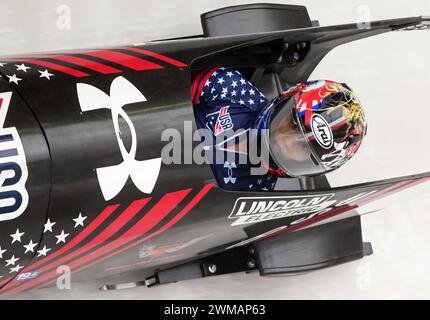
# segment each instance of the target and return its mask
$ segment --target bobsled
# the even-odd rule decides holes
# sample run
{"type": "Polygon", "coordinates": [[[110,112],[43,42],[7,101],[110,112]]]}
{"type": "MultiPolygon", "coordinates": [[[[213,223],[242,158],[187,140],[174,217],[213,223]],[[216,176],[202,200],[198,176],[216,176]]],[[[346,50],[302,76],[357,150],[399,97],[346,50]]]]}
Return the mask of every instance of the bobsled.
{"type": "MultiPolygon", "coordinates": [[[[203,70],[220,65],[237,69],[248,78],[271,100],[286,87],[298,82],[305,82],[316,67],[330,51],[343,44],[392,31],[429,29],[430,17],[423,16],[330,26],[321,26],[310,18],[305,6],[254,4],[224,8],[202,14],[203,35],[159,40],[122,47],[10,56],[0,58],[0,273],[0,294],[7,295],[58,285],[59,278],[68,274],[73,281],[94,281],[103,289],[117,289],[129,283],[149,286],[189,279],[242,271],[255,271],[265,275],[301,272],[330,266],[362,258],[372,252],[371,244],[362,241],[360,216],[355,209],[373,201],[430,180],[430,172],[340,187],[331,187],[326,176],[278,179],[273,192],[229,191],[218,186],[209,165],[193,163],[191,155],[196,144],[186,139],[196,127],[191,92],[192,79],[203,70]],[[174,129],[182,143],[181,161],[168,163],[162,150],[168,142],[162,134],[174,129]]],[[[234,179],[234,167],[230,163],[228,178],[234,179]]]]}

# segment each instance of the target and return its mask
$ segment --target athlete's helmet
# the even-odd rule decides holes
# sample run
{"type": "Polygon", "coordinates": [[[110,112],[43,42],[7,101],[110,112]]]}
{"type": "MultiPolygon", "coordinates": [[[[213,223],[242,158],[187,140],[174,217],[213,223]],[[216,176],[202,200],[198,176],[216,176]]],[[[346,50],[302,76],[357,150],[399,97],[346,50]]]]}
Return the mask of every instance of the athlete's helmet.
{"type": "Polygon", "coordinates": [[[269,146],[270,154],[270,170],[284,175],[297,177],[323,174],[339,168],[355,154],[361,144],[362,140],[366,133],[367,127],[361,103],[347,85],[327,80],[321,80],[300,84],[291,88],[273,101],[260,115],[258,129],[267,129],[262,136],[265,143],[269,146]]]}

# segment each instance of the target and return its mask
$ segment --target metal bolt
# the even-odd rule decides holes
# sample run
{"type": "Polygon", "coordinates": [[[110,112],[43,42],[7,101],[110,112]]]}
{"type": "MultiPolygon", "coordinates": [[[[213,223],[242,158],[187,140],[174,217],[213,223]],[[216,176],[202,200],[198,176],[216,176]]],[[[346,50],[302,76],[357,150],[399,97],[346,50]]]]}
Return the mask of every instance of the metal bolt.
{"type": "Polygon", "coordinates": [[[255,253],[255,251],[253,247],[249,247],[249,249],[248,250],[251,255],[254,255],[255,253]]]}
{"type": "Polygon", "coordinates": [[[305,48],[307,46],[306,42],[302,42],[301,45],[302,48],[305,48]]]}
{"type": "Polygon", "coordinates": [[[217,271],[217,266],[214,264],[210,264],[208,267],[209,272],[213,274],[217,271]]]}
{"type": "Polygon", "coordinates": [[[256,263],[254,259],[250,259],[249,261],[248,259],[247,266],[251,269],[255,267],[256,263]]]}
{"type": "Polygon", "coordinates": [[[297,62],[300,58],[300,54],[298,52],[294,52],[293,57],[297,62]]]}

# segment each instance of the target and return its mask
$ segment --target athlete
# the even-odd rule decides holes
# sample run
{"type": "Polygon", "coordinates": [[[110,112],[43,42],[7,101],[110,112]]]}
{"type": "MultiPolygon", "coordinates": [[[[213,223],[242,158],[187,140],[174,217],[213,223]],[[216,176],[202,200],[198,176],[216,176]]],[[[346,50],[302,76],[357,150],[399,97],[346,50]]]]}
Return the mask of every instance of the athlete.
{"type": "Polygon", "coordinates": [[[206,143],[218,154],[222,152],[221,162],[214,155],[211,167],[219,186],[227,190],[270,191],[275,189],[277,181],[280,177],[288,178],[319,175],[327,173],[340,167],[356,153],[366,133],[367,127],[361,103],[347,85],[327,80],[312,81],[295,85],[270,102],[260,91],[236,70],[223,67],[218,67],[198,74],[192,84],[193,105],[198,129],[208,129],[213,140],[206,143]],[[257,165],[249,160],[244,163],[240,161],[240,155],[247,154],[250,148],[249,141],[259,142],[259,151],[268,150],[268,158],[257,165]],[[253,174],[251,168],[263,167],[263,174],[253,174]],[[238,141],[237,136],[248,134],[248,139],[238,141]],[[256,132],[257,140],[252,140],[249,136],[250,132],[256,132]],[[226,142],[234,138],[234,143],[226,142]]]}

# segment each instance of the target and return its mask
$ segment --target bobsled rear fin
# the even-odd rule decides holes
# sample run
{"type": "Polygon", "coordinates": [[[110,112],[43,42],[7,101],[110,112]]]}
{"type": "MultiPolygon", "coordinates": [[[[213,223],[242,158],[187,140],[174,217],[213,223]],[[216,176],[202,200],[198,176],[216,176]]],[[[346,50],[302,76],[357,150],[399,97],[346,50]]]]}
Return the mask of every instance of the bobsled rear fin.
{"type": "Polygon", "coordinates": [[[277,4],[249,4],[227,7],[208,12],[201,15],[201,21],[204,34],[205,37],[232,35],[235,34],[244,34],[256,32],[284,30],[300,28],[312,27],[312,22],[305,6],[277,4]]]}
{"type": "Polygon", "coordinates": [[[275,68],[281,79],[282,83],[288,84],[306,81],[315,68],[326,55],[336,47],[346,43],[391,31],[416,30],[428,29],[430,17],[426,16],[413,17],[329,26],[319,27],[302,27],[293,29],[276,31],[262,31],[258,33],[210,37],[206,40],[222,46],[217,49],[194,58],[191,62],[191,69],[197,71],[219,65],[236,68],[275,68]]]}

